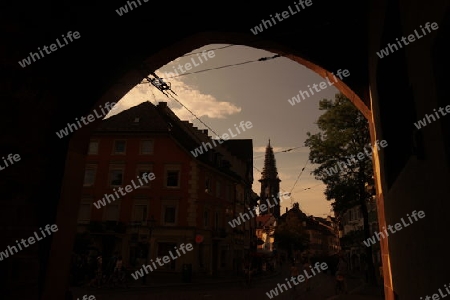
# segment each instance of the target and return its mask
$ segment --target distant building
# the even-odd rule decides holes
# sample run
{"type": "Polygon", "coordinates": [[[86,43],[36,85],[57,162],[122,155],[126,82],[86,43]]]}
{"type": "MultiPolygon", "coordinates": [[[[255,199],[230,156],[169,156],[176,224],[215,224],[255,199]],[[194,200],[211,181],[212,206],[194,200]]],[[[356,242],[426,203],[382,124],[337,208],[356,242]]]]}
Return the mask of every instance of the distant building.
{"type": "MultiPolygon", "coordinates": [[[[366,251],[366,247],[363,243],[364,237],[364,221],[360,206],[361,205],[356,205],[348,210],[339,217],[341,225],[341,230],[340,234],[342,250],[344,250],[349,260],[349,267],[353,270],[361,270],[365,263],[366,251]]],[[[371,236],[379,230],[375,197],[367,203],[369,227],[371,236]]],[[[381,264],[381,255],[380,244],[378,243],[372,246],[372,250],[373,260],[376,266],[381,264]]]]}
{"type": "Polygon", "coordinates": [[[265,252],[273,252],[275,248],[274,247],[274,237],[273,235],[275,231],[276,225],[276,221],[275,217],[271,214],[264,214],[256,218],[257,225],[256,230],[256,235],[259,241],[260,240],[262,244],[258,246],[258,251],[265,252]]]}
{"type": "Polygon", "coordinates": [[[137,268],[167,254],[180,244],[193,243],[194,250],[158,268],[155,272],[180,272],[184,264],[190,264],[193,271],[212,275],[223,272],[237,272],[245,255],[256,249],[256,238],[255,234],[256,220],[252,220],[232,229],[227,222],[256,202],[251,186],[253,182],[253,151],[252,140],[229,140],[222,144],[209,138],[207,130],[199,130],[187,121],[181,121],[168,107],[166,102],[161,102],[156,106],[147,101],[104,120],[91,138],[87,156],[84,183],[78,221],[78,233],[88,232],[94,242],[90,247],[101,252],[105,260],[117,251],[122,255],[125,264],[137,268]],[[154,172],[155,179],[118,197],[97,209],[93,204],[129,184],[149,172],[154,172]],[[191,151],[202,145],[211,145],[210,150],[195,157],[191,151]]]}
{"type": "Polygon", "coordinates": [[[286,221],[287,218],[292,218],[296,219],[309,238],[309,244],[306,250],[302,253],[295,253],[296,257],[309,258],[314,258],[332,256],[339,253],[340,249],[338,224],[335,218],[328,216],[326,219],[312,216],[308,216],[302,212],[298,205],[293,207],[280,217],[279,225],[286,221]]]}

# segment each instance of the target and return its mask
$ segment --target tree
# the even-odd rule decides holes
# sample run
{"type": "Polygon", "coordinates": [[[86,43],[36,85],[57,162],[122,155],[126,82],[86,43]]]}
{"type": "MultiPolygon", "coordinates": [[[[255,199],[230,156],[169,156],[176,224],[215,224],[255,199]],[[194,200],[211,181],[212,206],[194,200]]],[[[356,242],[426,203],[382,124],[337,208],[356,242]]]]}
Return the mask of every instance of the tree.
{"type": "Polygon", "coordinates": [[[288,252],[291,257],[294,251],[299,251],[301,252],[307,249],[309,242],[309,236],[305,231],[302,225],[300,216],[303,214],[299,208],[299,204],[294,202],[293,208],[284,215],[284,217],[280,218],[280,222],[277,226],[274,235],[275,241],[279,248],[289,251],[288,252]]]}
{"type": "MultiPolygon", "coordinates": [[[[312,163],[320,165],[311,172],[318,179],[325,183],[326,187],[325,193],[327,200],[334,200],[333,208],[337,215],[341,215],[348,209],[360,205],[364,223],[364,239],[370,238],[370,229],[368,221],[368,212],[367,205],[374,193],[365,187],[373,185],[373,173],[370,144],[370,136],[368,122],[358,109],[343,94],[336,94],[334,100],[323,99],[319,103],[319,109],[325,111],[318,119],[317,124],[320,132],[315,134],[307,133],[308,137],[304,145],[310,148],[309,158],[312,163]]],[[[375,284],[375,270],[372,258],[372,247],[365,247],[370,282],[375,284]]]]}

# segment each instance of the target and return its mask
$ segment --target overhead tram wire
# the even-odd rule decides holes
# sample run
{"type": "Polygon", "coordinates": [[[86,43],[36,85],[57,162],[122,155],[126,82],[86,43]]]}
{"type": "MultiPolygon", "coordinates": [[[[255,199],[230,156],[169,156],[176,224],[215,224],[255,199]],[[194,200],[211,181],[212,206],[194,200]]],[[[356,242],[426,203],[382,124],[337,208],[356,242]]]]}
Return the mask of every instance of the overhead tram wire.
{"type": "MultiPolygon", "coordinates": [[[[264,57],[257,59],[259,60],[248,61],[240,63],[235,64],[231,64],[219,67],[206,69],[194,72],[184,73],[177,76],[168,77],[171,78],[178,77],[180,76],[192,74],[209,71],[212,70],[220,69],[228,67],[240,65],[262,61],[264,61],[277,58],[282,56],[277,54],[278,55],[274,55],[271,57],[264,57]]],[[[170,94],[171,97],[183,107],[187,110],[200,122],[213,133],[218,137],[219,135],[211,128],[198,117],[189,109],[177,99],[172,95],[170,94]]],[[[149,78],[144,78],[147,80],[143,82],[138,83],[141,84],[149,84],[147,83],[153,84],[147,79],[149,78]]],[[[169,79],[167,78],[160,78],[163,79],[169,79]]],[[[152,74],[157,74],[153,72],[152,74]]]]}
{"type": "MultiPolygon", "coordinates": [[[[212,132],[218,137],[219,135],[210,127],[205,123],[196,115],[188,108],[176,98],[172,94],[168,93],[164,93],[164,91],[160,89],[152,83],[148,77],[146,77],[144,78],[148,81],[144,83],[147,83],[151,85],[151,88],[154,87],[161,91],[161,92],[169,98],[169,96],[183,107],[190,113],[200,122],[207,128],[212,132]]],[[[158,76],[154,72],[150,74],[153,74],[154,76],[158,76]]],[[[170,85],[169,88],[170,90],[170,85]]]]}
{"type": "MultiPolygon", "coordinates": [[[[265,61],[281,57],[281,55],[277,54],[270,57],[262,57],[257,60],[255,60],[245,61],[240,63],[230,64],[222,66],[200,70],[199,71],[189,72],[169,77],[165,78],[161,78],[164,79],[169,79],[187,75],[205,72],[215,70],[231,67],[236,66],[243,65],[245,64],[258,62],[265,61]]],[[[149,82],[141,82],[137,84],[146,84],[149,82]]]]}
{"type": "Polygon", "coordinates": [[[316,185],[306,188],[303,189],[297,192],[303,192],[301,191],[309,190],[317,186],[321,185],[323,184],[316,184],[316,185]]]}
{"type": "MultiPolygon", "coordinates": [[[[221,50],[226,48],[238,46],[243,47],[248,47],[256,49],[259,49],[249,45],[268,40],[267,39],[267,38],[259,36],[252,39],[246,39],[245,44],[225,44],[225,46],[223,46],[215,48],[206,49],[200,52],[193,52],[187,53],[179,57],[191,56],[189,55],[199,54],[203,52],[205,52],[217,50],[221,50]]],[[[286,34],[275,34],[271,37],[276,38],[286,38],[286,34]]],[[[316,30],[323,29],[324,25],[320,27],[314,28],[316,30]]],[[[290,33],[294,36],[298,34],[295,32],[290,33]]],[[[270,52],[270,51],[262,49],[264,51],[270,52]]],[[[213,43],[216,44],[224,44],[222,43],[213,43]]],[[[282,56],[283,56],[287,53],[283,53],[282,56]]],[[[333,24],[326,24],[328,26],[333,24]]],[[[280,52],[284,52],[282,51],[277,51],[280,52]]],[[[339,22],[340,24],[343,22],[339,22]]]]}
{"type": "Polygon", "coordinates": [[[170,96],[190,113],[200,122],[208,129],[218,137],[219,137],[219,134],[218,134],[210,127],[205,123],[196,115],[188,108],[172,95],[170,95],[170,96]]]}
{"type": "MultiPolygon", "coordinates": [[[[234,64],[213,68],[206,69],[195,72],[186,73],[179,75],[180,76],[185,75],[208,71],[211,70],[219,69],[228,67],[240,65],[253,62],[264,61],[281,57],[281,55],[275,55],[271,57],[264,57],[260,58],[257,60],[234,64]]],[[[174,100],[187,110],[187,111],[193,115],[195,119],[196,119],[217,136],[219,136],[212,128],[205,123],[187,107],[171,94],[170,95],[173,100],[174,100]]],[[[307,160],[291,190],[291,192],[287,193],[290,195],[292,200],[292,191],[299,179],[305,168],[308,161],[309,160],[307,160]]],[[[275,153],[288,152],[290,151],[302,147],[298,146],[300,147],[296,147],[277,152],[273,152],[275,153]]],[[[145,84],[150,83],[147,79],[147,82],[142,82],[138,84],[145,84]]],[[[156,102],[156,98],[152,90],[152,93],[156,102]]],[[[260,172],[261,172],[258,168],[254,167],[254,168],[260,172]]],[[[177,76],[173,76],[169,78],[178,77],[179,76],[177,76]]],[[[285,190],[281,188],[284,192],[286,192],[285,190]]],[[[230,47],[234,45],[229,45],[230,47]]],[[[291,199],[291,203],[292,205],[292,201],[291,199]]],[[[221,47],[224,48],[226,47],[221,47]]]]}
{"type": "MultiPolygon", "coordinates": [[[[290,148],[285,150],[274,152],[272,153],[276,154],[276,153],[291,152],[289,151],[299,148],[303,148],[300,146],[292,148],[290,148]]],[[[260,155],[253,158],[255,159],[260,157],[264,157],[266,155],[264,154],[262,155],[260,155]]]]}
{"type": "Polygon", "coordinates": [[[193,52],[185,54],[179,57],[191,56],[189,55],[199,54],[203,52],[213,51],[215,50],[219,50],[230,47],[236,46],[240,46],[242,45],[232,44],[228,44],[228,45],[221,47],[210,49],[206,49],[201,52],[193,52]]]}
{"type": "MultiPolygon", "coordinates": [[[[258,171],[258,172],[262,173],[263,172],[256,167],[254,166],[252,167],[258,171]]],[[[280,189],[284,192],[287,192],[285,190],[280,187],[280,189]]],[[[284,194],[286,193],[282,193],[284,194]]]]}
{"type": "MultiPolygon", "coordinates": [[[[292,194],[292,192],[299,179],[303,173],[303,171],[304,171],[307,164],[309,160],[309,158],[307,158],[307,159],[304,166],[303,167],[300,172],[293,186],[290,191],[291,196],[292,194]]],[[[291,198],[291,207],[292,205],[292,196],[291,198]]]]}

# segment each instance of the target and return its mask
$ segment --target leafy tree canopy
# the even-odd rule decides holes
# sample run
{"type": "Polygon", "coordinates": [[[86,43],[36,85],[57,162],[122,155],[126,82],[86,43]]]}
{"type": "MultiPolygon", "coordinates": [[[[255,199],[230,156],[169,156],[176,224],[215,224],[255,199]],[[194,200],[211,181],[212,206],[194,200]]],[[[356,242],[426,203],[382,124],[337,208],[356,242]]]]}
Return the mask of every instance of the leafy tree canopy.
{"type": "Polygon", "coordinates": [[[334,100],[322,99],[319,104],[319,109],[324,111],[316,123],[321,132],[315,134],[307,133],[308,137],[304,145],[310,148],[309,158],[312,163],[319,165],[312,173],[319,180],[325,183],[326,187],[325,193],[327,200],[335,200],[333,207],[336,212],[341,212],[360,203],[362,197],[367,199],[371,196],[360,187],[367,184],[372,185],[373,181],[372,159],[365,154],[363,159],[359,160],[357,156],[359,152],[364,153],[364,147],[371,156],[369,127],[366,119],[347,97],[337,93],[334,100]],[[333,169],[338,171],[333,173],[333,169]]]}

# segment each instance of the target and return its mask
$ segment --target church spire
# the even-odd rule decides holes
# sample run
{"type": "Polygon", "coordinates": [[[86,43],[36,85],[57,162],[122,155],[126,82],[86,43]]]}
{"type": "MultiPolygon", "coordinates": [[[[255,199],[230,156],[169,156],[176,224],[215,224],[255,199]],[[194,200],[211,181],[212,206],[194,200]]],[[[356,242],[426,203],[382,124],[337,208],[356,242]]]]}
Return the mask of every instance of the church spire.
{"type": "Polygon", "coordinates": [[[272,213],[277,219],[280,215],[279,194],[279,182],[281,181],[278,176],[275,157],[274,154],[270,139],[267,145],[265,155],[264,165],[259,182],[261,182],[261,195],[260,193],[261,202],[267,205],[270,208],[261,214],[272,213]]]}
{"type": "Polygon", "coordinates": [[[276,165],[276,161],[274,155],[273,149],[270,144],[270,140],[269,138],[269,142],[266,148],[265,155],[264,165],[262,173],[262,178],[260,179],[274,179],[278,178],[278,174],[276,165]]]}

